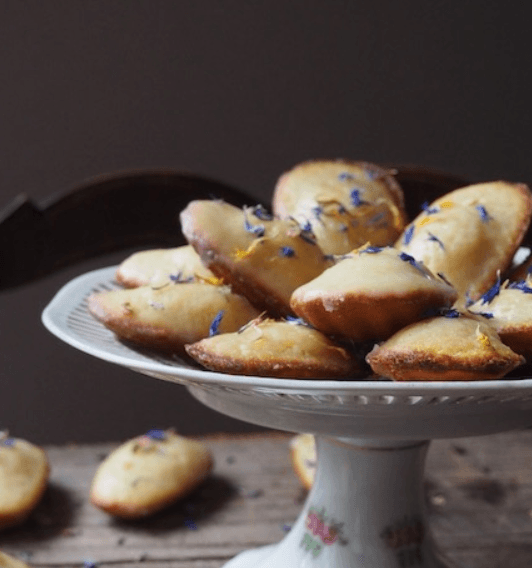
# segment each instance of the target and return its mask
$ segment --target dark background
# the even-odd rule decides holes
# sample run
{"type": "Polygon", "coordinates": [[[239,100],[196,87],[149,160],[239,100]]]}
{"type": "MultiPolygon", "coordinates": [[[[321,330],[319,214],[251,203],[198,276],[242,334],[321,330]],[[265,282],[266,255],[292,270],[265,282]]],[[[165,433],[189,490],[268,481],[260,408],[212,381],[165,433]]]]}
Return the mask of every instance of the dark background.
{"type": "MultiPolygon", "coordinates": [[[[415,163],[438,168],[476,180],[503,179],[532,182],[529,83],[532,45],[526,3],[431,1],[269,2],[265,0],[183,1],[145,0],[0,1],[0,209],[22,192],[37,203],[98,174],[138,168],[170,168],[202,174],[242,188],[256,200],[269,200],[276,177],[299,161],[321,157],[341,157],[380,162],[415,163]]],[[[87,262],[16,290],[0,293],[0,426],[38,443],[116,440],[136,435],[149,428],[173,426],[182,433],[244,430],[252,427],[213,412],[192,399],[185,388],[135,374],[81,354],[49,334],[40,324],[40,313],[55,291],[71,278],[94,267],[114,264],[123,258],[122,254],[87,262]]]]}

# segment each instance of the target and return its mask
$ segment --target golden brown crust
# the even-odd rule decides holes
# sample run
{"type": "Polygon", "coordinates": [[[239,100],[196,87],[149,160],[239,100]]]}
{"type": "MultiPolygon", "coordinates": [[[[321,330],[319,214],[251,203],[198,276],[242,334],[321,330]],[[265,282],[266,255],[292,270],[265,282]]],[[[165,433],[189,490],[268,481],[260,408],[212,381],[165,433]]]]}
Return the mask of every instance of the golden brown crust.
{"type": "Polygon", "coordinates": [[[258,319],[252,322],[239,332],[224,334],[208,338],[194,344],[186,346],[187,353],[195,360],[210,370],[232,374],[265,376],[283,378],[339,378],[360,376],[364,371],[361,362],[345,349],[334,343],[323,334],[305,325],[280,321],[258,319]]]}
{"type": "Polygon", "coordinates": [[[393,379],[397,381],[420,380],[429,381],[451,381],[456,380],[465,381],[497,379],[502,377],[520,364],[510,365],[508,360],[502,360],[498,358],[489,358],[473,357],[467,362],[458,362],[450,355],[441,355],[437,356],[421,351],[404,349],[406,350],[385,354],[368,354],[368,362],[376,373],[393,379]]]}
{"type": "Polygon", "coordinates": [[[270,362],[255,358],[241,359],[228,354],[222,355],[210,352],[205,344],[198,343],[186,346],[187,353],[196,361],[208,369],[213,371],[230,374],[241,375],[286,378],[317,379],[330,379],[354,376],[354,371],[352,367],[346,369],[345,366],[321,364],[315,361],[310,362],[300,361],[282,361],[270,362]]]}
{"type": "Polygon", "coordinates": [[[298,315],[326,334],[338,335],[355,341],[380,340],[385,339],[403,327],[426,316],[427,312],[442,307],[450,307],[457,298],[456,291],[446,283],[436,278],[411,259],[404,260],[396,249],[389,247],[374,253],[365,252],[367,248],[363,247],[340,261],[317,278],[297,289],[291,297],[291,307],[298,315]]]}
{"type": "Polygon", "coordinates": [[[415,292],[401,295],[396,294],[383,298],[371,298],[366,295],[353,293],[347,293],[338,299],[337,308],[333,311],[327,309],[333,302],[324,302],[322,298],[301,299],[298,295],[294,297],[292,304],[294,311],[301,317],[312,323],[316,328],[327,334],[342,336],[357,342],[386,339],[394,333],[409,324],[424,318],[428,311],[434,307],[449,306],[453,304],[452,300],[442,300],[442,294],[436,291],[426,293],[422,296],[415,292]]]}
{"type": "Polygon", "coordinates": [[[174,284],[157,289],[148,286],[93,294],[88,298],[88,310],[110,330],[123,340],[164,351],[183,353],[185,344],[196,341],[209,335],[214,319],[222,312],[219,331],[235,331],[260,313],[243,297],[232,293],[227,287],[195,282],[174,284]]]}
{"type": "Polygon", "coordinates": [[[413,324],[401,330],[381,345],[376,345],[372,351],[367,355],[366,360],[375,373],[399,381],[446,381],[461,380],[465,381],[499,379],[523,363],[525,359],[502,343],[494,330],[478,318],[464,314],[456,318],[436,317],[413,324]]]}

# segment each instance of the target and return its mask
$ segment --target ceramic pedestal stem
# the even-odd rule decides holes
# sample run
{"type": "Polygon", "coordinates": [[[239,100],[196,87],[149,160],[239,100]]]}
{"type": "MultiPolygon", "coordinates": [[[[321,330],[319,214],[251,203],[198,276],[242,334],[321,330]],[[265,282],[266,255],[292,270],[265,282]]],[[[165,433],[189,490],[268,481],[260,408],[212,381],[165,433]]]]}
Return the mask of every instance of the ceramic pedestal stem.
{"type": "Polygon", "coordinates": [[[228,563],[225,568],[440,568],[448,566],[436,552],[428,527],[424,509],[423,474],[426,453],[429,445],[429,441],[409,442],[356,439],[336,439],[317,437],[318,468],[314,485],[309,494],[301,514],[286,537],[278,544],[243,553],[228,563]]]}

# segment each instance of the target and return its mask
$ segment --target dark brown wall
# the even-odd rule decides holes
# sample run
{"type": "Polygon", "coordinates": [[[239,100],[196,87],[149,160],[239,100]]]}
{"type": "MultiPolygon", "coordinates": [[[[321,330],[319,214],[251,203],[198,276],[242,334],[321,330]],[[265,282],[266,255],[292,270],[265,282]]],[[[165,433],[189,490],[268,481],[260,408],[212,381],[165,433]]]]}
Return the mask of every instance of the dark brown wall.
{"type": "MultiPolygon", "coordinates": [[[[478,179],[502,178],[531,182],[529,84],[532,45],[525,9],[499,2],[377,1],[288,2],[254,1],[74,0],[48,1],[0,1],[0,208],[22,192],[38,202],[93,175],[130,168],[169,167],[195,172],[239,186],[258,199],[268,200],[277,175],[299,161],[316,157],[344,157],[389,162],[420,163],[478,179]]],[[[34,284],[0,295],[0,426],[39,442],[120,439],[152,427],[173,425],[184,433],[246,428],[245,424],[217,415],[194,401],[184,389],[95,361],[52,338],[40,325],[40,312],[56,290],[70,278],[93,267],[118,262],[120,255],[75,267],[34,284]]]]}

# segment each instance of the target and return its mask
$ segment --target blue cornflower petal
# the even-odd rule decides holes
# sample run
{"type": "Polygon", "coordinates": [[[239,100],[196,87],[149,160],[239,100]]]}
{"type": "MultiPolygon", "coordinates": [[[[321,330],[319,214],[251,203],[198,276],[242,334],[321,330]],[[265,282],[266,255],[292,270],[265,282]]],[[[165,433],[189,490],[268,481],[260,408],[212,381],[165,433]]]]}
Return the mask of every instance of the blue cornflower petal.
{"type": "Polygon", "coordinates": [[[478,315],[479,315],[487,319],[491,319],[494,317],[493,313],[487,312],[475,312],[477,316],[478,315]]]}
{"type": "Polygon", "coordinates": [[[351,180],[354,179],[354,175],[348,172],[343,172],[338,175],[338,179],[341,181],[351,180]]]}
{"type": "Polygon", "coordinates": [[[365,253],[374,254],[378,253],[382,251],[383,247],[373,246],[369,246],[359,251],[360,254],[365,253]]]}
{"type": "Polygon", "coordinates": [[[488,304],[499,294],[500,290],[501,281],[500,280],[500,276],[499,276],[495,284],[483,295],[482,294],[481,300],[482,304],[488,304]]]}
{"type": "Polygon", "coordinates": [[[318,205],[312,208],[312,211],[315,217],[319,219],[323,213],[324,211],[322,206],[318,205]]]}
{"type": "Polygon", "coordinates": [[[286,257],[291,257],[295,256],[295,251],[292,247],[288,246],[284,246],[280,248],[279,253],[281,256],[286,257]]]}
{"type": "Polygon", "coordinates": [[[442,314],[444,317],[451,318],[457,318],[461,315],[459,311],[455,309],[449,308],[445,309],[442,309],[442,314]]]}
{"type": "Polygon", "coordinates": [[[421,264],[412,256],[404,252],[401,252],[399,256],[400,259],[412,265],[412,266],[420,271],[425,275],[425,271],[421,264]]]}
{"type": "Polygon", "coordinates": [[[267,212],[267,210],[261,205],[256,205],[251,211],[254,216],[261,220],[264,220],[268,221],[273,219],[273,216],[267,212]]]}
{"type": "Polygon", "coordinates": [[[246,231],[251,233],[255,235],[260,238],[260,237],[264,236],[265,232],[265,228],[264,225],[254,225],[250,224],[247,218],[244,218],[244,226],[246,231]]]}
{"type": "Polygon", "coordinates": [[[532,293],[532,288],[528,286],[525,280],[521,280],[521,281],[514,282],[509,284],[508,287],[510,289],[516,289],[528,294],[532,293]]]}
{"type": "Polygon", "coordinates": [[[411,242],[415,229],[415,225],[412,224],[405,230],[403,238],[403,244],[407,245],[411,242]]]}
{"type": "Polygon", "coordinates": [[[363,200],[360,196],[362,190],[361,190],[357,188],[353,188],[350,193],[350,196],[351,204],[356,207],[367,203],[367,202],[363,200]]]}
{"type": "Polygon", "coordinates": [[[312,232],[312,226],[309,220],[307,218],[304,223],[300,225],[302,231],[305,232],[312,232]]]}
{"type": "Polygon", "coordinates": [[[308,327],[311,327],[310,324],[303,319],[298,317],[288,315],[285,317],[285,321],[292,324],[297,325],[308,327]]]}
{"type": "Polygon", "coordinates": [[[165,440],[166,438],[166,433],[164,430],[160,429],[151,429],[145,434],[150,438],[156,440],[165,440]]]}
{"type": "Polygon", "coordinates": [[[483,205],[477,205],[476,208],[483,222],[487,222],[492,219],[483,205]]]}
{"type": "Polygon", "coordinates": [[[219,332],[219,326],[222,319],[225,313],[225,310],[220,310],[216,315],[211,324],[209,330],[209,335],[210,337],[218,334],[219,332]]]}
{"type": "Polygon", "coordinates": [[[428,240],[434,242],[438,243],[438,244],[442,250],[446,250],[445,249],[444,245],[440,239],[433,234],[429,232],[428,235],[428,240]]]}
{"type": "Polygon", "coordinates": [[[438,213],[439,211],[438,207],[433,207],[431,208],[429,203],[428,202],[424,202],[421,207],[422,207],[422,210],[428,215],[438,213]]]}

